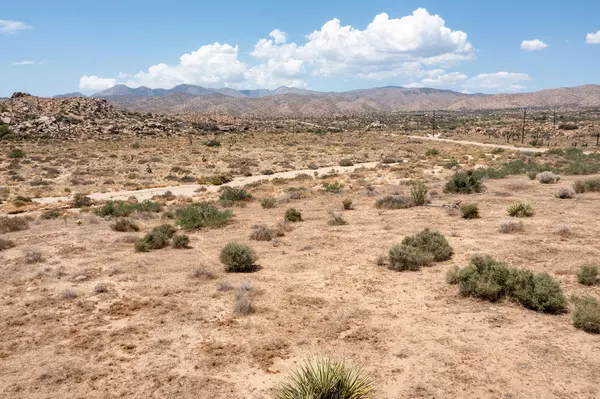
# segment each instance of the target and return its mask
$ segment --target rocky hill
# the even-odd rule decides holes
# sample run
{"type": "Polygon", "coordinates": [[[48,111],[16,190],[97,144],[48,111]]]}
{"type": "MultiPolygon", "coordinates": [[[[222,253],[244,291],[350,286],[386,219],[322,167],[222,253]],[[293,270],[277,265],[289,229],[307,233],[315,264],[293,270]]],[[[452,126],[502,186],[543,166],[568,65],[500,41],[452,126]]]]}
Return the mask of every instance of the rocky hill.
{"type": "Polygon", "coordinates": [[[199,91],[198,86],[173,88],[167,93],[147,95],[140,94],[150,89],[144,88],[130,89],[125,86],[117,89],[101,93],[103,98],[114,104],[137,111],[167,112],[171,113],[190,112],[217,115],[228,115],[247,118],[260,117],[281,117],[308,118],[354,116],[401,111],[464,110],[506,109],[527,107],[534,108],[567,108],[600,107],[600,85],[585,85],[580,87],[544,90],[530,93],[489,95],[477,94],[464,94],[453,91],[421,88],[386,87],[335,93],[321,93],[298,89],[282,88],[272,91],[238,91],[230,89],[199,91]],[[132,90],[136,90],[134,95],[126,93],[132,90]]]}

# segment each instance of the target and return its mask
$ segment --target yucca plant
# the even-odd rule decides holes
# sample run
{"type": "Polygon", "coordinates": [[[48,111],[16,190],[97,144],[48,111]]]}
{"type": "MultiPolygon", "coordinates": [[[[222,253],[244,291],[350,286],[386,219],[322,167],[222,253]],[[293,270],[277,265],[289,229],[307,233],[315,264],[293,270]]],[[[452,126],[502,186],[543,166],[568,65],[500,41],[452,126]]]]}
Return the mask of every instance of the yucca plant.
{"type": "Polygon", "coordinates": [[[371,379],[362,368],[357,368],[346,365],[343,361],[334,360],[327,357],[310,360],[306,362],[285,381],[276,393],[276,399],[366,399],[371,397],[373,386],[371,379]]]}
{"type": "Polygon", "coordinates": [[[521,202],[513,204],[508,208],[508,212],[509,216],[514,217],[529,217],[533,216],[533,212],[532,208],[529,204],[521,202]]]}

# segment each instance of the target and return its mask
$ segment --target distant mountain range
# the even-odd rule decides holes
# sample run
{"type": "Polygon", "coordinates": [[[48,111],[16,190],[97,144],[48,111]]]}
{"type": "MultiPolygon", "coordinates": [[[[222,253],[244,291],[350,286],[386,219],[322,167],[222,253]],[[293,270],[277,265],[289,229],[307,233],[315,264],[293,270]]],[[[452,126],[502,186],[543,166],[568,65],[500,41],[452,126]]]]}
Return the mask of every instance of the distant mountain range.
{"type": "MultiPolygon", "coordinates": [[[[466,94],[453,91],[428,88],[408,88],[392,86],[343,92],[322,92],[286,87],[281,87],[275,90],[260,89],[252,90],[236,90],[229,88],[213,89],[192,85],[180,85],[170,89],[152,89],[145,87],[131,88],[125,85],[118,85],[91,96],[97,98],[102,98],[118,106],[139,111],[166,112],[192,112],[249,117],[311,117],[355,115],[397,111],[454,110],[471,110],[534,107],[544,108],[567,107],[600,107],[600,85],[586,85],[570,88],[551,89],[528,93],[487,95],[483,94],[466,94]]],[[[71,93],[54,97],[82,97],[82,93],[71,93]]]]}

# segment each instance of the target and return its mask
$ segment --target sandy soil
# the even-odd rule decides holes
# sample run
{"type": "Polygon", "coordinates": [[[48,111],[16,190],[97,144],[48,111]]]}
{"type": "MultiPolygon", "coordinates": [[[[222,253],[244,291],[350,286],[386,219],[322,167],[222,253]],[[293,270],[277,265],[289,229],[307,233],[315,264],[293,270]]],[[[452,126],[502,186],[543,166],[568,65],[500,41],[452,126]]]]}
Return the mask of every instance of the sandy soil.
{"type": "MultiPolygon", "coordinates": [[[[569,201],[555,198],[554,191],[575,181],[565,176],[558,185],[541,185],[524,177],[488,181],[486,193],[472,197],[440,194],[449,170],[428,167],[416,172],[397,167],[362,170],[332,178],[345,182],[345,193],[338,195],[321,193],[321,181],[289,181],[285,184],[264,183],[250,189],[256,198],[281,194],[290,186],[306,186],[308,196],[264,210],[257,201],[233,209],[235,216],[228,227],[190,234],[192,250],[166,249],[135,254],[130,234],[111,231],[110,222],[86,214],[74,219],[32,222],[29,230],[1,235],[17,242],[17,247],[0,252],[0,396],[8,398],[267,398],[297,363],[312,355],[325,353],[364,365],[373,376],[377,398],[600,398],[600,338],[574,329],[569,315],[542,315],[508,302],[493,304],[459,297],[455,286],[446,285],[443,274],[454,265],[465,266],[472,255],[483,252],[517,266],[550,273],[560,280],[567,297],[584,293],[600,296],[600,288],[577,285],[575,274],[581,264],[597,262],[600,255],[596,240],[600,233],[599,194],[585,194],[569,201]],[[446,235],[456,253],[451,260],[417,272],[398,273],[376,265],[375,259],[404,237],[427,227],[436,228],[446,235]],[[402,179],[415,174],[426,177],[435,203],[449,203],[459,199],[479,203],[482,219],[465,220],[440,208],[420,207],[403,210],[376,210],[373,205],[378,196],[409,191],[402,179]],[[261,269],[251,274],[226,274],[217,258],[222,247],[230,240],[246,243],[258,252],[261,269]],[[305,220],[274,242],[249,241],[251,228],[256,222],[274,226],[290,205],[301,210],[305,220]],[[511,236],[497,232],[509,204],[522,200],[532,203],[536,215],[524,221],[525,231],[511,236]],[[233,314],[234,288],[251,281],[250,293],[256,312],[241,317],[233,314]],[[352,198],[356,209],[343,212],[347,226],[327,226],[328,211],[341,211],[342,198],[352,198]],[[45,260],[28,264],[25,253],[38,250],[45,260]],[[214,272],[215,279],[192,277],[194,268],[214,272]],[[107,293],[94,291],[100,282],[108,287],[107,293]],[[564,225],[570,228],[571,234],[556,233],[564,225]],[[65,290],[72,290],[76,298],[65,298],[65,290]]],[[[141,235],[165,220],[143,218],[141,235]]]]}

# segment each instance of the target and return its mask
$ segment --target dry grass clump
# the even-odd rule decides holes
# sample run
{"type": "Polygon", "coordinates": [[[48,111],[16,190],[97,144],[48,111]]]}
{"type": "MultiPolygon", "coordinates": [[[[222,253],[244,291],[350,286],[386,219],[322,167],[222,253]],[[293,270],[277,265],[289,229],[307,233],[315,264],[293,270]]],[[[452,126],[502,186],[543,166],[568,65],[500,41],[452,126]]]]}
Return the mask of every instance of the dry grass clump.
{"type": "Polygon", "coordinates": [[[445,279],[451,283],[459,285],[459,293],[463,296],[468,296],[494,302],[505,298],[509,298],[532,310],[548,313],[562,313],[567,305],[559,283],[547,273],[535,274],[528,270],[508,267],[505,263],[496,261],[489,256],[476,256],[471,259],[470,265],[464,268],[455,270],[445,279]]]}
{"type": "Polygon", "coordinates": [[[27,219],[23,217],[16,217],[0,216],[0,234],[11,232],[15,232],[25,230],[29,228],[29,224],[27,219]]]}
{"type": "Polygon", "coordinates": [[[429,203],[428,194],[428,188],[425,183],[419,181],[412,185],[411,190],[411,196],[413,203],[417,206],[421,206],[429,203]]]}
{"type": "Polygon", "coordinates": [[[111,229],[115,231],[122,232],[138,232],[140,229],[138,225],[133,221],[129,219],[123,218],[119,219],[115,222],[115,223],[111,225],[111,229]]]}
{"type": "Polygon", "coordinates": [[[467,219],[475,219],[480,217],[479,210],[477,204],[472,203],[470,204],[462,204],[460,207],[460,211],[462,218],[467,219]]]}
{"type": "Polygon", "coordinates": [[[367,399],[372,397],[373,385],[370,376],[361,368],[352,367],[343,362],[324,357],[307,361],[291,374],[278,389],[275,395],[276,399],[298,399],[302,398],[321,399],[367,399]]]}
{"type": "Polygon", "coordinates": [[[36,250],[27,250],[24,257],[24,262],[28,264],[32,264],[39,263],[43,262],[45,260],[43,255],[40,251],[36,250]]]}
{"type": "Polygon", "coordinates": [[[342,201],[342,205],[344,210],[350,210],[354,209],[353,207],[353,203],[352,199],[347,198],[342,201]]]}
{"type": "Polygon", "coordinates": [[[275,198],[271,197],[266,197],[261,200],[261,205],[263,209],[269,209],[276,208],[277,204],[277,200],[275,198]]]}
{"type": "Polygon", "coordinates": [[[570,199],[574,198],[575,194],[575,192],[569,188],[567,188],[563,187],[558,190],[557,191],[555,194],[556,197],[560,199],[570,199]]]}
{"type": "Polygon", "coordinates": [[[254,308],[251,300],[249,296],[248,289],[241,287],[236,290],[235,297],[234,313],[240,315],[246,315],[250,314],[254,312],[254,308]]]}
{"type": "Polygon", "coordinates": [[[574,327],[589,333],[600,334],[600,304],[597,299],[589,296],[585,296],[575,300],[575,309],[572,316],[574,327]]]}
{"type": "Polygon", "coordinates": [[[271,229],[264,225],[257,225],[253,226],[253,230],[250,235],[250,239],[258,241],[270,241],[273,239],[274,233],[271,229]]]}
{"type": "Polygon", "coordinates": [[[552,184],[556,183],[560,180],[560,176],[557,175],[552,172],[548,171],[543,172],[539,173],[536,175],[536,179],[542,184],[552,184]]]}
{"type": "Polygon", "coordinates": [[[339,162],[339,166],[346,167],[353,166],[354,164],[354,162],[350,159],[341,159],[339,162]]]}
{"type": "Polygon", "coordinates": [[[329,219],[327,223],[328,225],[332,226],[336,226],[347,225],[348,223],[343,217],[343,216],[339,214],[334,212],[330,212],[329,215],[329,219]]]}
{"type": "Polygon", "coordinates": [[[510,234],[514,233],[521,232],[524,230],[524,225],[522,221],[514,221],[510,220],[512,221],[506,221],[502,222],[499,228],[499,232],[505,234],[510,234]]]}
{"type": "Polygon", "coordinates": [[[5,239],[0,238],[0,251],[6,250],[11,248],[15,247],[15,243],[13,241],[5,239]]]}
{"type": "Polygon", "coordinates": [[[573,184],[573,188],[575,192],[579,194],[587,192],[600,192],[600,178],[591,178],[577,181],[573,184]]]}
{"type": "Polygon", "coordinates": [[[392,210],[397,209],[406,209],[415,206],[414,200],[410,197],[394,195],[395,196],[388,196],[378,199],[375,203],[375,207],[379,209],[388,209],[392,210]]]}

